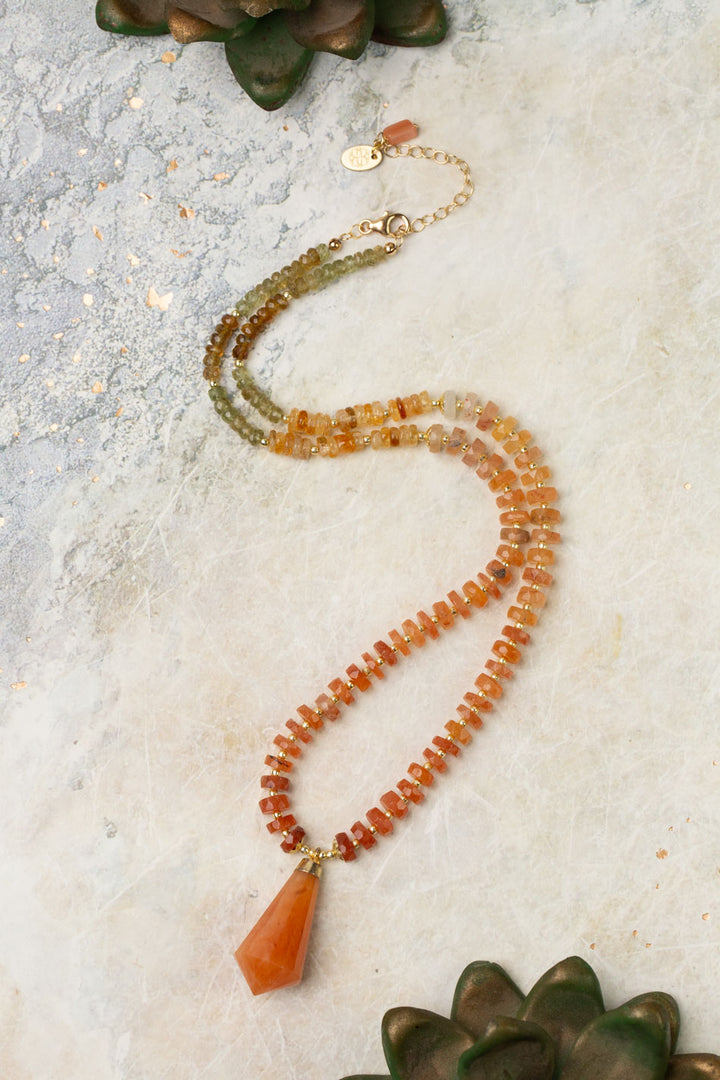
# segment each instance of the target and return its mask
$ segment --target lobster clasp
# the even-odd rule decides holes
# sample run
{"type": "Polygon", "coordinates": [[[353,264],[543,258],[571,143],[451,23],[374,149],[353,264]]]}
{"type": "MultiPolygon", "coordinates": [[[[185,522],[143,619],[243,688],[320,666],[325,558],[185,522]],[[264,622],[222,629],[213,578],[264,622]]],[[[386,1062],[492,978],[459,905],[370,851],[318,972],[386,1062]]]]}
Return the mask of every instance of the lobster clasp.
{"type": "Polygon", "coordinates": [[[398,212],[387,212],[375,220],[365,219],[358,224],[361,235],[368,235],[373,231],[389,237],[401,236],[410,232],[410,222],[407,216],[398,212]]]}

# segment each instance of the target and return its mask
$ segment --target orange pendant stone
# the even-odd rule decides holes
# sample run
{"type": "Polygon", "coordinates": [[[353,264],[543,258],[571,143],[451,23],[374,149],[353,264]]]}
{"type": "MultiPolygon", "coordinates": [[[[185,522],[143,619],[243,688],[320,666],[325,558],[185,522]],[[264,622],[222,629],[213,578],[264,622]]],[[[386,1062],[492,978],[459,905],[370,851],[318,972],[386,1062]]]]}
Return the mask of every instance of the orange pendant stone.
{"type": "Polygon", "coordinates": [[[303,859],[234,954],[253,994],[257,995],[296,984],[301,980],[317,897],[321,866],[309,859],[303,859]]]}

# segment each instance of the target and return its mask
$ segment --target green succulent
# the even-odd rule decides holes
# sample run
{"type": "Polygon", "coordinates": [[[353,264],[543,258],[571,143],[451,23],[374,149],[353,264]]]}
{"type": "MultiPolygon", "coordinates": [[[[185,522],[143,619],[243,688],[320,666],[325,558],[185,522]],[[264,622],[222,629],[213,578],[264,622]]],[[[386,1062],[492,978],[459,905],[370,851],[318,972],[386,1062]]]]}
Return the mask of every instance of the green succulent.
{"type": "Polygon", "coordinates": [[[448,29],[442,0],[177,0],[97,0],[96,20],[102,30],[139,36],[171,33],[178,42],[211,41],[224,42],[228,63],[237,81],[253,100],[268,111],[280,107],[293,95],[306,73],[316,51],[331,52],[350,59],[358,59],[370,39],[387,44],[405,46],[425,46],[440,43],[448,29]]]}
{"type": "Polygon", "coordinates": [[[382,1020],[382,1041],[390,1076],[355,1075],[344,1080],[720,1080],[720,1057],[710,1054],[675,1054],[679,1023],[677,1004],[670,995],[654,991],[634,998],[619,1007],[606,1012],[598,979],[590,966],[579,957],[570,957],[548,970],[525,997],[500,966],[489,962],[474,962],[465,969],[456,987],[450,1020],[427,1010],[405,1007],[391,1009],[382,1020]]]}

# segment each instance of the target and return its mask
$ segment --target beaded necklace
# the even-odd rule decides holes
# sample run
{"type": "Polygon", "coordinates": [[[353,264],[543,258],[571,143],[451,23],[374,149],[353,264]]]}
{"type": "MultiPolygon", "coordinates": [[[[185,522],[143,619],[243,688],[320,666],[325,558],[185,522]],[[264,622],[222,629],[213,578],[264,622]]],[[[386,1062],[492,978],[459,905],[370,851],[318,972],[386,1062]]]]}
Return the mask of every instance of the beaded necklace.
{"type": "Polygon", "coordinates": [[[559,542],[556,488],[547,485],[551,473],[531,436],[512,416],[502,417],[498,406],[471,393],[416,394],[339,409],[334,417],[295,407],[287,414],[255,382],[244,364],[256,339],[294,299],[397,254],[409,237],[447,216],[471,197],[474,188],[468,165],[456,156],[405,141],[417,137],[417,128],[407,120],[385,129],[372,145],[351,148],[342,155],[343,165],[358,172],[375,167],[386,157],[422,158],[460,168],[464,184],[450,204],[415,220],[391,211],[376,220],[365,219],[337,238],[313,248],[251,290],[219,321],[205,351],[204,371],[215,410],[228,425],[252,445],[298,459],[333,458],[362,451],[426,446],[431,453],[446,453],[474,471],[487,484],[499,507],[500,543],[486,569],[417,614],[379,640],[308,705],[303,704],[274,739],[261,781],[260,811],[269,816],[268,831],[279,838],[281,849],[304,858],[234,954],[253,995],[295,984],[302,976],[322,866],[331,860],[349,862],[390,834],[412,807],[421,804],[434,780],[447,771],[448,761],[465,748],[502,695],[541,612],[552,580],[553,546],[559,542]],[[364,816],[336,835],[329,847],[312,845],[291,810],[290,775],[316,736],[401,661],[494,600],[501,600],[518,573],[521,580],[490,658],[457,708],[457,718],[449,720],[395,786],[383,793],[364,816]],[[274,427],[268,431],[249,420],[220,382],[223,358],[234,336],[232,376],[244,401],[274,427]],[[345,241],[381,233],[385,243],[335,259],[345,241]],[[440,412],[448,424],[427,421],[440,412]]]}

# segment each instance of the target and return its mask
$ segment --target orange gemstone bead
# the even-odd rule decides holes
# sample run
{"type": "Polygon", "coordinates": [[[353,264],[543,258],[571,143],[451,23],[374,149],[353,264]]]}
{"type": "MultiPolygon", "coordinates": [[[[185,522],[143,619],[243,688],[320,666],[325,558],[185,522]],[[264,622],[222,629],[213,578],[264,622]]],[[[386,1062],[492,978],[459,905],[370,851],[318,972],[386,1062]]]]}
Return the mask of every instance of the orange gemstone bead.
{"type": "Polygon", "coordinates": [[[312,736],[307,729],[302,726],[292,719],[287,721],[285,726],[302,742],[306,744],[312,742],[312,736]]]}
{"type": "Polygon", "coordinates": [[[463,695],[463,700],[473,709],[478,710],[478,712],[491,712],[493,707],[492,701],[487,698],[469,691],[463,695]]]}
{"type": "Polygon", "coordinates": [[[350,832],[354,838],[359,842],[361,846],[367,850],[373,847],[376,843],[375,835],[360,821],[356,821],[351,827],[350,832]]]}
{"type": "Polygon", "coordinates": [[[341,857],[344,861],[354,861],[356,858],[356,851],[353,843],[349,836],[342,832],[335,835],[335,841],[341,857]]]}
{"type": "Polygon", "coordinates": [[[377,659],[367,652],[363,652],[362,655],[362,659],[365,665],[370,671],[371,675],[380,680],[384,679],[384,675],[382,668],[377,659]]]}
{"type": "Polygon", "coordinates": [[[511,679],[514,674],[513,669],[507,664],[490,658],[485,664],[485,667],[491,674],[499,679],[511,679]]]}
{"type": "Polygon", "coordinates": [[[302,841],[306,831],[300,826],[295,826],[289,830],[288,835],[284,837],[280,845],[282,850],[286,852],[291,852],[295,850],[302,841]]]}
{"type": "Polygon", "coordinates": [[[376,807],[372,807],[366,814],[367,819],[380,835],[389,835],[395,830],[392,822],[388,816],[383,811],[376,807]]]}
{"type": "Polygon", "coordinates": [[[517,548],[511,546],[507,544],[500,544],[495,552],[500,560],[514,566],[522,566],[525,562],[525,558],[523,552],[517,548]]]}
{"type": "Polygon", "coordinates": [[[439,631],[436,624],[430,616],[425,611],[419,611],[417,614],[418,623],[426,638],[429,638],[434,640],[439,638],[439,631]]]}
{"type": "Polygon", "coordinates": [[[454,720],[450,720],[443,726],[456,741],[462,745],[468,745],[472,740],[472,735],[466,726],[454,720]]]}
{"type": "Polygon", "coordinates": [[[303,721],[308,723],[314,730],[321,730],[324,726],[324,722],[323,718],[319,717],[315,711],[305,705],[301,705],[296,710],[296,711],[303,721]]]}
{"type": "Polygon", "coordinates": [[[266,826],[267,830],[272,833],[277,832],[283,832],[288,831],[297,824],[296,820],[292,814],[272,819],[266,826]]]}
{"type": "Polygon", "coordinates": [[[431,772],[424,766],[415,763],[411,763],[407,770],[408,774],[425,786],[430,786],[434,782],[434,778],[431,772]]]}
{"type": "Polygon", "coordinates": [[[355,700],[354,696],[343,680],[338,678],[331,681],[328,686],[333,696],[341,700],[344,704],[349,705],[353,704],[355,700]]]}
{"type": "Polygon", "coordinates": [[[293,762],[284,758],[280,758],[271,755],[267,755],[264,760],[265,764],[272,769],[287,772],[291,771],[293,767],[293,762]]]}
{"type": "Polygon", "coordinates": [[[493,492],[501,491],[507,488],[512,488],[513,483],[517,482],[517,475],[511,470],[504,470],[497,475],[492,477],[488,482],[489,489],[493,492]]]}
{"type": "Polygon", "coordinates": [[[517,599],[519,603],[525,604],[529,604],[537,608],[541,608],[545,606],[546,600],[546,595],[540,590],[529,586],[518,589],[517,599]]]}
{"type": "Polygon", "coordinates": [[[375,642],[373,647],[378,656],[387,664],[390,666],[394,666],[397,662],[397,655],[384,641],[380,640],[375,642]]]}
{"type": "Polygon", "coordinates": [[[487,401],[477,420],[476,427],[484,432],[493,428],[495,419],[499,413],[499,408],[493,401],[487,401]]]}
{"type": "Polygon", "coordinates": [[[360,669],[356,664],[351,664],[346,670],[349,679],[361,693],[368,690],[372,685],[368,677],[360,669]]]}
{"type": "Polygon", "coordinates": [[[323,693],[316,698],[316,706],[328,720],[333,721],[339,718],[340,714],[340,710],[328,695],[323,693]]]}
{"type": "Polygon", "coordinates": [[[505,660],[509,663],[515,664],[520,661],[522,655],[519,648],[515,644],[499,639],[494,642],[491,650],[495,655],[505,660]]]}
{"type": "Polygon", "coordinates": [[[388,636],[398,652],[406,656],[410,655],[410,648],[398,631],[393,629],[394,630],[389,631],[388,636]]]}
{"type": "Polygon", "coordinates": [[[435,736],[432,740],[433,744],[446,755],[459,756],[460,748],[455,742],[440,736],[435,736]]]}
{"type": "Polygon", "coordinates": [[[465,595],[471,604],[478,608],[482,608],[487,604],[488,598],[484,590],[474,581],[468,580],[462,587],[465,595]]]}
{"type": "Polygon", "coordinates": [[[423,755],[432,766],[434,768],[440,773],[446,772],[447,768],[445,760],[433,750],[429,748],[425,748],[423,751],[423,755]]]}
{"type": "Polygon", "coordinates": [[[294,757],[299,757],[301,753],[301,748],[294,742],[282,735],[277,735],[273,741],[279,748],[294,757]]]}
{"type": "Polygon", "coordinates": [[[403,778],[396,785],[401,794],[409,801],[415,804],[423,803],[425,796],[416,785],[403,778]]]}
{"type": "Polygon", "coordinates": [[[548,504],[557,501],[559,495],[555,487],[542,487],[528,490],[527,495],[527,501],[529,505],[542,504],[548,504]]]}
{"type": "Polygon", "coordinates": [[[511,606],[508,610],[507,617],[516,622],[521,622],[527,625],[535,626],[537,622],[537,613],[526,609],[515,606],[511,606]]]}
{"type": "Polygon", "coordinates": [[[507,508],[516,508],[526,501],[526,494],[524,490],[520,489],[514,489],[508,492],[504,492],[496,497],[496,504],[501,511],[507,508]]]}
{"type": "Polygon", "coordinates": [[[507,638],[517,644],[525,647],[530,641],[530,635],[523,630],[517,627],[507,625],[502,628],[502,634],[507,638]]]}
{"type": "Polygon", "coordinates": [[[496,699],[502,696],[502,688],[497,681],[484,673],[480,673],[475,680],[475,685],[489,697],[496,699]]]}
{"type": "Polygon", "coordinates": [[[523,572],[523,580],[539,585],[548,586],[552,584],[553,580],[553,575],[544,570],[534,567],[527,567],[523,572]]]}
{"type": "Polygon", "coordinates": [[[289,789],[289,779],[285,777],[271,775],[261,776],[260,782],[261,787],[267,789],[275,791],[281,791],[289,789]]]}
{"type": "Polygon", "coordinates": [[[439,625],[444,629],[450,628],[454,623],[454,618],[447,604],[442,601],[440,601],[433,604],[433,611],[439,621],[439,625]]]}
{"type": "Polygon", "coordinates": [[[512,573],[509,568],[505,566],[498,560],[492,560],[487,565],[486,569],[495,581],[502,586],[505,587],[511,583],[513,579],[512,573]]]}
{"type": "Polygon", "coordinates": [[[402,622],[402,627],[405,637],[409,637],[414,645],[419,648],[425,647],[425,636],[415,622],[411,619],[407,619],[402,622]]]}
{"type": "Polygon", "coordinates": [[[464,705],[460,704],[455,708],[461,718],[465,723],[470,725],[473,729],[477,730],[483,726],[483,722],[480,717],[475,714],[471,709],[464,705]]]}
{"type": "Polygon", "coordinates": [[[267,797],[259,801],[259,806],[262,813],[271,814],[285,810],[289,807],[289,800],[286,795],[280,794],[267,797]]]}
{"type": "Polygon", "coordinates": [[[550,507],[537,507],[530,512],[530,519],[533,524],[542,526],[548,524],[555,524],[561,522],[561,514],[557,509],[550,507]]]}
{"type": "Polygon", "coordinates": [[[394,818],[402,819],[407,815],[409,808],[408,803],[396,792],[391,790],[385,793],[380,797],[380,801],[387,811],[391,813],[394,818]]]}
{"type": "Polygon", "coordinates": [[[466,601],[461,597],[457,591],[453,590],[447,594],[452,606],[452,609],[463,618],[468,619],[470,615],[466,601]]]}

